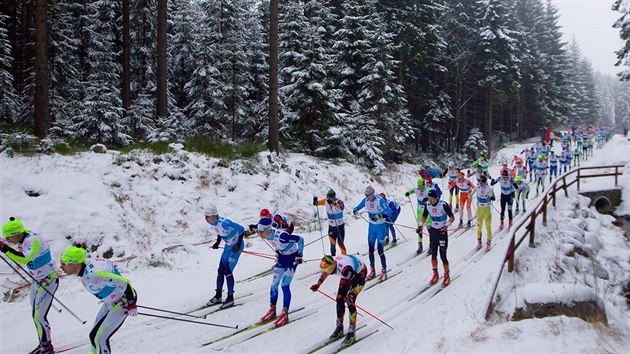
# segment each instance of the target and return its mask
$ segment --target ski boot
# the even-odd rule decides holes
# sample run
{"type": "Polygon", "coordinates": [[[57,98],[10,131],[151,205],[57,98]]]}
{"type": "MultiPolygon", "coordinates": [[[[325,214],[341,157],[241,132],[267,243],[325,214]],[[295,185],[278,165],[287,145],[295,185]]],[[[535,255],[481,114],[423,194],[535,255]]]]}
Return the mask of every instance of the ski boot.
{"type": "Polygon", "coordinates": [[[482,248],[482,244],[481,239],[476,240],[478,241],[477,246],[477,250],[480,250],[482,248]]]}
{"type": "Polygon", "coordinates": [[[379,281],[382,282],[386,280],[387,278],[387,272],[385,268],[383,268],[380,275],[379,276],[379,281]]]}
{"type": "Polygon", "coordinates": [[[459,229],[463,228],[463,221],[461,218],[457,228],[459,229]]]}
{"type": "Polygon", "coordinates": [[[442,285],[442,287],[445,287],[449,285],[450,283],[450,276],[448,270],[444,275],[442,285]]]}
{"type": "Polygon", "coordinates": [[[471,228],[472,225],[470,219],[467,223],[467,228],[471,228]]]}
{"type": "Polygon", "coordinates": [[[388,245],[390,241],[389,238],[389,236],[386,236],[384,243],[384,245],[388,245]]]}
{"type": "Polygon", "coordinates": [[[276,318],[276,309],[275,305],[271,305],[270,308],[266,314],[262,317],[261,316],[260,322],[263,323],[270,321],[276,318]]]}
{"type": "Polygon", "coordinates": [[[397,240],[395,237],[392,241],[392,247],[396,245],[397,245],[397,240]]]}
{"type": "Polygon", "coordinates": [[[220,290],[216,290],[216,293],[214,297],[210,299],[207,303],[207,306],[212,306],[216,305],[221,304],[222,296],[222,291],[220,290]]]}
{"type": "Polygon", "coordinates": [[[418,242],[418,247],[416,251],[417,256],[418,255],[421,254],[423,250],[423,245],[421,241],[419,244],[418,242]]]}
{"type": "Polygon", "coordinates": [[[486,243],[486,251],[489,251],[490,250],[492,246],[491,245],[491,240],[488,240],[486,243]]]}
{"type": "Polygon", "coordinates": [[[459,212],[459,208],[460,207],[456,206],[455,211],[455,213],[458,213],[459,212]]]}
{"type": "Polygon", "coordinates": [[[503,229],[504,225],[504,220],[500,220],[499,231],[501,231],[503,229]]]}
{"type": "Polygon", "coordinates": [[[519,211],[518,206],[515,210],[514,215],[518,215],[519,213],[519,211]]]}
{"type": "Polygon", "coordinates": [[[221,304],[220,308],[223,309],[228,308],[234,306],[234,298],[232,294],[228,294],[225,301],[221,304]]]}
{"type": "Polygon", "coordinates": [[[431,286],[437,283],[439,279],[439,275],[437,271],[438,270],[434,270],[433,275],[429,283],[430,287],[431,286]]]}
{"type": "Polygon", "coordinates": [[[54,349],[52,343],[48,342],[49,343],[40,343],[35,349],[28,353],[31,354],[54,354],[54,349]]]}
{"type": "Polygon", "coordinates": [[[355,332],[349,330],[346,336],[341,345],[344,348],[346,348],[350,346],[356,342],[356,339],[355,332]]]}
{"type": "Polygon", "coordinates": [[[375,278],[375,271],[374,267],[370,267],[371,271],[370,272],[366,278],[366,280],[371,280],[375,278]]]}
{"type": "Polygon", "coordinates": [[[508,224],[508,230],[511,229],[511,228],[513,224],[513,219],[509,219],[508,224]]]}
{"type": "Polygon", "coordinates": [[[329,338],[332,342],[333,341],[340,339],[344,334],[343,324],[341,323],[337,323],[337,325],[334,331],[330,336],[329,338]]]}
{"type": "Polygon", "coordinates": [[[524,207],[523,209],[523,213],[525,214],[526,213],[526,209],[524,207]]]}
{"type": "Polygon", "coordinates": [[[285,307],[282,312],[281,314],[274,323],[274,326],[277,327],[283,326],[289,322],[288,313],[288,311],[285,307]]]}

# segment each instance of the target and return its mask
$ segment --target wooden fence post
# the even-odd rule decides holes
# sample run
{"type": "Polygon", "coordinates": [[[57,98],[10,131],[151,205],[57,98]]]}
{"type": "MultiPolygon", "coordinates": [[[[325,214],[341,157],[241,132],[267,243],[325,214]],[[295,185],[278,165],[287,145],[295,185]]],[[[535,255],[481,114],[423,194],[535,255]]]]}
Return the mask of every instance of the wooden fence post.
{"type": "Polygon", "coordinates": [[[618,185],[618,168],[619,167],[615,166],[615,187],[619,186],[618,185]]]}
{"type": "Polygon", "coordinates": [[[534,211],[531,215],[531,218],[529,226],[530,237],[529,241],[529,245],[530,247],[534,247],[535,231],[536,214],[535,209],[534,211]]]}
{"type": "Polygon", "coordinates": [[[546,194],[543,199],[543,207],[542,211],[543,213],[543,226],[547,226],[547,209],[548,199],[548,195],[546,194]]]}
{"type": "Polygon", "coordinates": [[[511,239],[510,241],[510,245],[508,251],[508,257],[507,255],[508,261],[508,272],[513,272],[514,268],[515,248],[515,234],[513,234],[511,239]]]}
{"type": "Polygon", "coordinates": [[[580,175],[581,169],[578,169],[577,174],[577,190],[579,193],[580,189],[580,175]]]}
{"type": "Polygon", "coordinates": [[[552,203],[555,210],[556,207],[556,184],[554,181],[552,192],[552,203]]]}
{"type": "Polygon", "coordinates": [[[566,177],[563,177],[563,186],[565,194],[565,197],[568,197],[568,193],[566,181],[566,177]]]}

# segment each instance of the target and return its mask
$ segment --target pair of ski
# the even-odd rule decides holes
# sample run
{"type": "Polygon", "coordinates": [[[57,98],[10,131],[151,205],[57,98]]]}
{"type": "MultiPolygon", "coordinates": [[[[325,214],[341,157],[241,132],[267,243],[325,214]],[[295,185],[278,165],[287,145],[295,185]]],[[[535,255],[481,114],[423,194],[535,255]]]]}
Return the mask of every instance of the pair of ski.
{"type": "MultiPolygon", "coordinates": [[[[270,324],[273,324],[274,319],[263,322],[258,321],[242,328],[236,331],[213,340],[208,342],[201,343],[202,347],[208,346],[228,339],[233,338],[244,333],[251,332],[255,330],[263,327],[270,324]]],[[[291,315],[296,313],[305,309],[305,307],[300,307],[289,312],[289,322],[283,326],[276,327],[272,326],[270,327],[248,336],[241,340],[228,346],[230,346],[238,344],[264,334],[286,326],[292,323],[312,315],[318,311],[307,312],[309,313],[302,314],[294,318],[291,317],[291,315]]]]}
{"type": "Polygon", "coordinates": [[[424,294],[428,294],[421,303],[425,303],[438,294],[450,285],[457,279],[462,275],[459,274],[452,278],[451,277],[449,284],[445,286],[441,285],[442,284],[438,285],[443,278],[444,277],[439,277],[435,283],[431,284],[431,283],[427,284],[416,293],[407,300],[410,302],[414,300],[424,294]],[[431,290],[431,292],[428,291],[431,290]]]}
{"type": "MultiPolygon", "coordinates": [[[[311,348],[308,352],[308,354],[311,354],[323,349],[337,342],[344,337],[343,336],[333,339],[328,339],[317,345],[311,348]]],[[[352,344],[345,346],[341,346],[334,351],[334,354],[344,350],[361,341],[362,340],[367,338],[377,332],[379,331],[377,329],[370,332],[365,335],[355,339],[355,340],[352,344]]],[[[357,327],[355,331],[355,335],[361,329],[368,325],[364,325],[357,327]]]]}

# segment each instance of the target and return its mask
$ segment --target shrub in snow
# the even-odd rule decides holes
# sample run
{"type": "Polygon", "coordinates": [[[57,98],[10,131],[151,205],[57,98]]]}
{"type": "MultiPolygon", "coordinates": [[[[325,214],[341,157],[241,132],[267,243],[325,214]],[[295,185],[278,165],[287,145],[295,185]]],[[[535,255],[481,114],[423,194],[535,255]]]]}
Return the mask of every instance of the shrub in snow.
{"type": "Polygon", "coordinates": [[[54,151],[54,145],[51,139],[44,139],[39,142],[39,144],[35,147],[35,151],[39,153],[48,154],[52,154],[54,151]]]}
{"type": "Polygon", "coordinates": [[[180,143],[170,143],[168,146],[169,152],[180,152],[184,150],[184,145],[180,143]]]}
{"type": "Polygon", "coordinates": [[[107,149],[105,145],[101,144],[95,144],[90,147],[90,151],[103,154],[107,153],[107,149]]]}
{"type": "Polygon", "coordinates": [[[478,158],[479,156],[483,154],[487,156],[488,153],[487,148],[487,144],[483,134],[479,128],[472,128],[468,137],[462,148],[465,153],[470,157],[474,159],[478,158]]]}

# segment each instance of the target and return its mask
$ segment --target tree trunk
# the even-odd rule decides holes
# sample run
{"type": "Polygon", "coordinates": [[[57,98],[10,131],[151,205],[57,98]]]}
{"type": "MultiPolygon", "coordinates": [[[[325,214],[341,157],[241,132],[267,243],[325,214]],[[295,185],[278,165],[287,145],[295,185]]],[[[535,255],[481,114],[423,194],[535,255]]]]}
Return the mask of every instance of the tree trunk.
{"type": "Polygon", "coordinates": [[[46,138],[50,126],[48,91],[49,81],[47,46],[47,0],[36,0],[35,5],[35,72],[34,121],[34,134],[40,138],[46,138]]]}
{"type": "Polygon", "coordinates": [[[277,72],[278,62],[278,0],[270,0],[270,7],[269,51],[269,134],[268,143],[270,151],[279,151],[278,115],[278,76],[277,72]]]}
{"type": "Polygon", "coordinates": [[[130,0],[123,0],[122,3],[122,88],[121,92],[122,94],[123,116],[128,116],[131,105],[131,96],[130,85],[131,79],[130,56],[130,0]]]}
{"type": "Polygon", "coordinates": [[[158,0],[157,19],[157,88],[157,114],[158,118],[168,117],[167,81],[167,17],[167,0],[158,0]]]}

